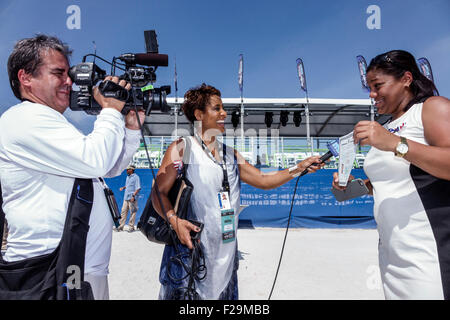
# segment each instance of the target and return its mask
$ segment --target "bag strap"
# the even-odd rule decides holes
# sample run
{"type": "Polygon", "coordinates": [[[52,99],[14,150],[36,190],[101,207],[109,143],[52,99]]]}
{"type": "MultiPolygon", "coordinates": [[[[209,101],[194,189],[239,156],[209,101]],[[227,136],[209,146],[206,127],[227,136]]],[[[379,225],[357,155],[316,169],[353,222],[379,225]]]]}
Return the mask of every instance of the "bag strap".
{"type": "Polygon", "coordinates": [[[192,142],[190,138],[188,137],[183,137],[182,139],[185,143],[185,148],[183,152],[182,163],[183,161],[184,174],[186,174],[189,163],[189,159],[191,150],[191,146],[192,142]]]}
{"type": "MultiPolygon", "coordinates": [[[[76,178],[74,184],[69,202],[64,228],[63,235],[60,242],[60,250],[58,260],[56,267],[57,275],[57,284],[63,286],[68,286],[67,282],[70,275],[76,275],[75,281],[80,281],[74,283],[81,286],[81,282],[84,281],[85,256],[87,235],[89,228],[89,220],[93,203],[94,192],[92,179],[84,179],[76,178]]],[[[68,292],[69,296],[57,297],[63,299],[75,299],[81,287],[76,287],[70,290],[69,286],[65,292],[60,290],[63,295],[68,292]]]]}
{"type": "MultiPolygon", "coordinates": [[[[75,178],[66,216],[62,237],[58,246],[55,250],[59,250],[56,266],[57,296],[57,300],[75,299],[80,296],[81,289],[81,284],[84,279],[84,270],[86,243],[87,235],[89,227],[89,220],[93,203],[94,192],[92,179],[83,179],[75,178]],[[74,279],[74,288],[70,290],[67,285],[68,277],[79,272],[74,279]]],[[[3,238],[5,214],[2,208],[3,202],[1,186],[0,184],[0,230],[3,238]]],[[[0,254],[0,260],[4,262],[3,258],[0,254]]]]}
{"type": "MultiPolygon", "coordinates": [[[[3,202],[2,193],[1,182],[0,185],[0,233],[2,244],[3,244],[4,227],[5,221],[5,214],[2,208],[3,202]]],[[[4,262],[3,257],[0,253],[0,261],[3,262],[4,262]]]]}

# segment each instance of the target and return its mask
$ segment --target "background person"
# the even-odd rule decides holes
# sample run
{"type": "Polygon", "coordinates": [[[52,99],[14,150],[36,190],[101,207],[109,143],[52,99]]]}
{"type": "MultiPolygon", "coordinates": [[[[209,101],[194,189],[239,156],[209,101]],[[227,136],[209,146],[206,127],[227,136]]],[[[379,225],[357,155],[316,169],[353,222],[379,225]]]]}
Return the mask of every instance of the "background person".
{"type": "Polygon", "coordinates": [[[120,224],[116,231],[122,231],[125,225],[128,214],[130,211],[130,217],[128,225],[129,227],[128,231],[133,233],[136,215],[138,208],[138,203],[137,198],[138,194],[141,189],[139,176],[134,172],[135,168],[132,164],[126,168],[127,173],[126,184],[118,190],[122,191],[125,190],[123,205],[121,211],[121,215],[120,224]]]}
{"type": "MultiPolygon", "coordinates": [[[[371,61],[367,69],[367,80],[371,90],[370,97],[374,99],[379,114],[391,114],[392,120],[383,126],[373,121],[361,121],[354,127],[354,140],[362,145],[372,146],[364,161],[364,170],[369,179],[365,181],[374,198],[374,214],[379,234],[379,262],[384,294],[387,299],[450,299],[450,146],[450,101],[444,97],[435,96],[437,91],[433,83],[420,73],[415,59],[408,51],[394,50],[377,56],[371,61]]],[[[340,190],[336,172],[332,186],[340,190]]]]}
{"type": "MultiPolygon", "coordinates": [[[[190,122],[196,124],[193,137],[188,137],[191,147],[186,176],[194,186],[187,218],[202,222],[204,226],[200,239],[206,261],[207,273],[205,280],[195,282],[195,288],[202,299],[238,299],[238,291],[237,274],[238,264],[236,235],[240,208],[240,187],[241,181],[262,189],[272,189],[278,187],[291,180],[293,176],[307,168],[309,172],[316,172],[323,164],[311,165],[320,162],[318,155],[301,161],[294,169],[264,173],[250,164],[233,148],[226,146],[225,158],[223,162],[224,145],[218,142],[217,137],[225,131],[225,119],[227,114],[223,107],[220,90],[203,83],[201,86],[187,91],[184,97],[183,111],[190,122]],[[223,185],[228,180],[229,194],[223,185]],[[233,214],[229,215],[227,210],[232,210],[233,214]],[[227,202],[218,199],[230,199],[227,202]],[[230,203],[228,209],[225,203],[230,203]],[[231,225],[225,221],[232,221],[231,225]]],[[[190,235],[191,230],[198,231],[197,227],[188,221],[177,217],[168,198],[168,194],[177,176],[177,168],[183,156],[184,142],[179,140],[171,144],[165,154],[156,178],[164,207],[167,211],[167,216],[181,243],[178,248],[182,251],[187,251],[193,247],[190,235]]],[[[161,290],[159,299],[181,299],[182,292],[176,288],[186,287],[186,278],[181,285],[167,275],[168,264],[175,251],[175,246],[165,246],[160,273],[161,290]]],[[[155,192],[151,192],[153,204],[160,215],[164,216],[155,192]]],[[[171,274],[184,275],[183,271],[178,264],[171,263],[171,274]]]]}
{"type": "MultiPolygon", "coordinates": [[[[112,98],[106,98],[94,87],[94,98],[103,107],[95,122],[93,131],[87,136],[78,131],[63,115],[69,104],[72,82],[68,74],[70,50],[58,39],[43,34],[17,42],[8,60],[8,72],[12,90],[21,103],[11,107],[0,117],[0,176],[5,213],[9,230],[7,250],[4,257],[5,261],[15,261],[53,252],[60,242],[64,226],[69,201],[75,178],[93,179],[94,193],[85,253],[85,280],[91,283],[95,299],[108,299],[108,271],[111,249],[113,222],[99,178],[119,175],[130,161],[140,142],[140,133],[135,113],[132,111],[125,117],[120,113],[125,103],[112,98]]],[[[116,77],[107,76],[105,80],[110,80],[128,89],[130,85],[116,77]]],[[[144,115],[141,111],[140,116],[143,121],[144,115]]]]}

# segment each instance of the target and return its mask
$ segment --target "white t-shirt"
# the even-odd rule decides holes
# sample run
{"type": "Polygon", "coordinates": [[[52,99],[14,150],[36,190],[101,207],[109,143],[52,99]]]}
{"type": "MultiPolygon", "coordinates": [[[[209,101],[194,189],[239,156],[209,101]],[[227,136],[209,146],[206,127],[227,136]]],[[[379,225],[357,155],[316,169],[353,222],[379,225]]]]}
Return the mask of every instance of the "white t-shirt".
{"type": "Polygon", "coordinates": [[[140,138],[140,130],[129,130],[125,128],[122,114],[115,109],[103,109],[97,117],[92,133],[86,136],[79,131],[60,113],[50,107],[25,101],[8,109],[0,119],[0,178],[3,195],[3,206],[9,229],[7,250],[4,257],[5,261],[14,261],[52,252],[57,246],[62,236],[68,205],[75,178],[92,178],[94,183],[94,200],[89,223],[90,227],[87,238],[85,266],[85,273],[100,275],[107,275],[111,249],[113,223],[101,184],[96,177],[110,177],[118,175],[126,168],[139,144],[140,138]]]}

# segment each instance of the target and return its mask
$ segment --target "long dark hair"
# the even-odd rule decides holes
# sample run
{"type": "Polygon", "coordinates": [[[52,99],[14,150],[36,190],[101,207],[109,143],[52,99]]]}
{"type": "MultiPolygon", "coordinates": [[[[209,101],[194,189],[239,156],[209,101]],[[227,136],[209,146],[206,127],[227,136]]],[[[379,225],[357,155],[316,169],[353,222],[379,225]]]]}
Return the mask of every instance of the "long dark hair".
{"type": "Polygon", "coordinates": [[[370,61],[367,72],[377,70],[394,77],[399,80],[404,74],[407,71],[411,72],[413,79],[410,88],[414,97],[413,100],[405,109],[409,108],[413,104],[422,101],[431,96],[439,95],[438,91],[434,83],[421,73],[414,57],[411,53],[403,50],[394,50],[378,55],[370,61]]]}

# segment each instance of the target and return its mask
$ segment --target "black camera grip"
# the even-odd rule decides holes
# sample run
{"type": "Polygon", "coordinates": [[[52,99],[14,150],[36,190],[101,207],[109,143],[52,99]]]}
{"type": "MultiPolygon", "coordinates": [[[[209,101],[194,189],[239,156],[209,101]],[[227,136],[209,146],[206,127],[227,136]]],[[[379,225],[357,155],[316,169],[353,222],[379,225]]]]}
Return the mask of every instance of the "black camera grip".
{"type": "Polygon", "coordinates": [[[114,82],[109,80],[106,80],[101,82],[98,88],[99,88],[100,93],[104,96],[108,98],[114,98],[118,100],[126,102],[128,100],[129,96],[129,91],[127,90],[123,87],[114,82]]]}

